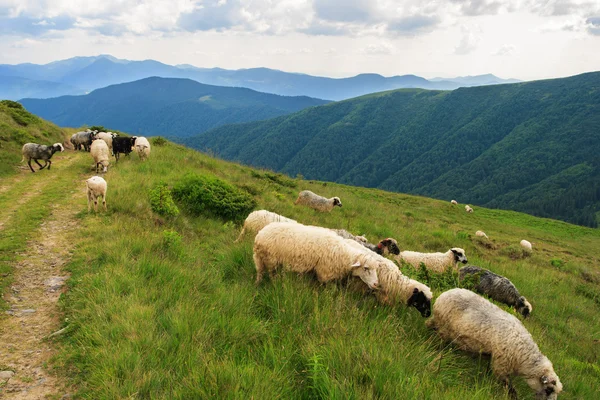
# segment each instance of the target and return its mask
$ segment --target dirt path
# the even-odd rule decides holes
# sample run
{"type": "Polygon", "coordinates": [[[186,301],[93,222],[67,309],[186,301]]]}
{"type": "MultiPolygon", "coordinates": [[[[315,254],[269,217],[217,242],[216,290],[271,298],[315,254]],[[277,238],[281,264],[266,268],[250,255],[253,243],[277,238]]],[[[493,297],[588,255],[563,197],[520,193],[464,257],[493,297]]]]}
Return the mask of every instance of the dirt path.
{"type": "Polygon", "coordinates": [[[73,248],[69,238],[76,230],[78,226],[75,216],[80,209],[85,197],[85,190],[78,190],[59,204],[51,206],[51,214],[40,226],[39,230],[33,234],[25,252],[21,253],[18,261],[14,267],[13,283],[11,287],[4,295],[4,299],[10,307],[5,316],[0,317],[0,371],[11,371],[15,374],[8,380],[0,378],[0,398],[15,399],[33,399],[60,398],[69,393],[69,389],[64,381],[50,373],[45,367],[48,361],[54,353],[53,343],[45,338],[61,328],[61,316],[57,302],[64,289],[64,284],[69,275],[62,268],[70,259],[73,248]]]}

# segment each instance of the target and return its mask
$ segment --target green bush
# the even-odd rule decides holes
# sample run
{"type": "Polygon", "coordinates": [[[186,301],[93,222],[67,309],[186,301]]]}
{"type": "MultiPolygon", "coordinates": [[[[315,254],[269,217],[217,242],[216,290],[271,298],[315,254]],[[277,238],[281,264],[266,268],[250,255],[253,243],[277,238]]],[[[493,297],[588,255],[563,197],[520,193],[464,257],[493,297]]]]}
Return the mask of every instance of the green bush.
{"type": "Polygon", "coordinates": [[[173,188],[173,195],[175,199],[182,202],[193,215],[208,214],[230,220],[243,220],[256,205],[256,202],[250,194],[224,181],[213,176],[188,174],[173,188]]]}
{"type": "Polygon", "coordinates": [[[155,187],[150,190],[150,202],[152,210],[158,214],[165,216],[177,216],[180,212],[176,204],[174,203],[171,192],[168,186],[165,182],[159,182],[155,187]]]}
{"type": "Polygon", "coordinates": [[[182,237],[177,231],[173,230],[163,230],[162,246],[164,251],[168,254],[170,254],[178,258],[183,254],[183,246],[182,237]]]}
{"type": "Polygon", "coordinates": [[[2,100],[1,102],[0,100],[0,104],[5,106],[9,108],[22,109],[24,109],[22,105],[19,103],[14,101],[8,100],[2,100]]]}
{"type": "Polygon", "coordinates": [[[152,145],[157,146],[163,146],[167,144],[168,142],[166,139],[160,136],[159,136],[152,138],[152,145]]]}

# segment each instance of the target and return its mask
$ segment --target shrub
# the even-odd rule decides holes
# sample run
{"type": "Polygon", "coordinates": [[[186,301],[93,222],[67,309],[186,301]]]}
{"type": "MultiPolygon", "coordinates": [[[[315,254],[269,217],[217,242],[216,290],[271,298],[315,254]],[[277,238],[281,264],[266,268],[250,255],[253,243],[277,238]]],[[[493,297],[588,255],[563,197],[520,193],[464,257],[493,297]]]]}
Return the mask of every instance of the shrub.
{"type": "Polygon", "coordinates": [[[5,106],[9,108],[22,109],[24,109],[22,105],[19,103],[14,101],[8,100],[2,100],[1,102],[0,100],[0,104],[5,106]]]}
{"type": "Polygon", "coordinates": [[[182,237],[177,231],[171,230],[163,230],[162,246],[164,251],[169,254],[179,257],[182,255],[183,251],[182,241],[182,237]]]}
{"type": "Polygon", "coordinates": [[[191,213],[196,215],[205,214],[212,215],[230,220],[242,221],[256,205],[254,198],[248,193],[224,181],[213,176],[188,174],[174,187],[173,192],[175,199],[182,202],[191,213]]]}
{"type": "Polygon", "coordinates": [[[171,216],[175,217],[179,214],[179,210],[176,204],[174,203],[171,192],[166,183],[160,181],[155,187],[150,190],[150,202],[152,210],[158,214],[165,216],[171,216]]]}
{"type": "Polygon", "coordinates": [[[108,130],[103,126],[91,126],[89,129],[92,131],[104,132],[108,132],[108,130]]]}
{"type": "Polygon", "coordinates": [[[168,142],[166,139],[160,136],[159,136],[152,138],[152,145],[157,146],[163,146],[167,144],[168,142]]]}

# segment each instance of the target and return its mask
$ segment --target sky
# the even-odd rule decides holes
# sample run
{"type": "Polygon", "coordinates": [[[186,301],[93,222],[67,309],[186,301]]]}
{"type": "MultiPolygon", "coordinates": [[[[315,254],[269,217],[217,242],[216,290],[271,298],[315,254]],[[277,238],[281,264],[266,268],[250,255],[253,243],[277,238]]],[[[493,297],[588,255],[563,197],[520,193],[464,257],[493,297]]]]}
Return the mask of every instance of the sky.
{"type": "Polygon", "coordinates": [[[168,64],[190,64],[199,67],[219,67],[229,69],[261,67],[333,77],[352,76],[361,73],[378,73],[385,76],[412,74],[427,78],[464,76],[492,73],[500,77],[528,80],[568,76],[600,69],[600,0],[279,0],[0,0],[0,63],[13,64],[28,62],[41,64],[72,57],[105,54],[129,60],[153,59],[168,64]]]}

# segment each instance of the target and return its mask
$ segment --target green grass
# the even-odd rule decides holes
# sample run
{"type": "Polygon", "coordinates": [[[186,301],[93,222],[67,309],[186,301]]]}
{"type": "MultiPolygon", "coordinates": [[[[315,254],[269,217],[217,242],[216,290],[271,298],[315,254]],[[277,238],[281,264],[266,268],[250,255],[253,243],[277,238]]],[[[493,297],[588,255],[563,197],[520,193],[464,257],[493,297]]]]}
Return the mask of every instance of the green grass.
{"type": "MultiPolygon", "coordinates": [[[[142,164],[133,153],[108,169],[108,213],[89,214],[81,203],[79,240],[71,264],[70,290],[60,301],[69,323],[54,367],[68,375],[78,387],[81,398],[170,398],[342,399],[399,398],[457,399],[508,399],[508,395],[488,369],[489,360],[453,349],[426,329],[423,318],[412,308],[382,306],[351,282],[322,285],[310,277],[284,273],[255,287],[251,237],[234,244],[240,227],[232,222],[205,216],[192,217],[184,210],[176,217],[163,217],[151,212],[150,191],[161,181],[172,187],[188,172],[212,174],[253,194],[259,206],[308,224],[347,229],[375,241],[390,236],[397,239],[402,249],[444,251],[453,246],[465,248],[470,262],[509,277],[533,305],[533,315],[523,322],[552,362],[565,387],[563,399],[593,399],[600,390],[597,341],[600,337],[599,270],[600,231],[512,212],[479,208],[471,215],[447,203],[424,198],[328,183],[295,180],[217,160],[172,144],[153,147],[150,159],[142,164]],[[299,191],[304,189],[341,198],[344,206],[325,214],[292,205],[299,191]],[[517,251],[522,237],[534,242],[534,253],[525,256],[517,251]],[[480,228],[491,238],[491,246],[473,235],[480,228]]],[[[74,174],[84,173],[88,154],[72,153],[74,174]]],[[[535,397],[521,379],[514,380],[521,399],[535,397]]],[[[436,295],[451,285],[451,280],[431,282],[436,295]]]]}

